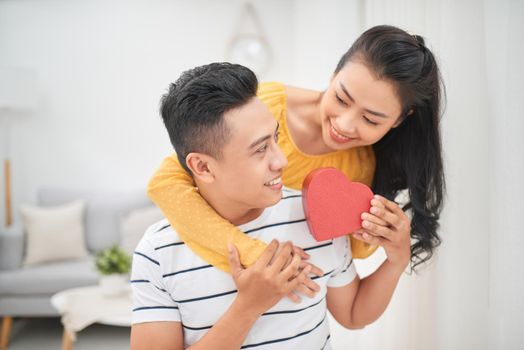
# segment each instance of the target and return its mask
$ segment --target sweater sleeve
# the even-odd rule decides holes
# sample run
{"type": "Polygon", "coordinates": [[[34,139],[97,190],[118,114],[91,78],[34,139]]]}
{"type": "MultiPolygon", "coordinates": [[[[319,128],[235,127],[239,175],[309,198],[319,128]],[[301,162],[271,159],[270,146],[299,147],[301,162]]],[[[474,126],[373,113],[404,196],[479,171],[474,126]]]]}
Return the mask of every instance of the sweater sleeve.
{"type": "Polygon", "coordinates": [[[175,153],[164,159],[159,169],[155,172],[148,185],[147,192],[152,201],[159,207],[173,228],[188,247],[203,259],[212,265],[230,274],[230,267],[228,257],[228,242],[233,243],[239,252],[242,265],[249,266],[255,262],[265,249],[266,244],[261,241],[249,237],[228,221],[220,216],[201,196],[194,184],[192,178],[179,163],[175,153]]]}

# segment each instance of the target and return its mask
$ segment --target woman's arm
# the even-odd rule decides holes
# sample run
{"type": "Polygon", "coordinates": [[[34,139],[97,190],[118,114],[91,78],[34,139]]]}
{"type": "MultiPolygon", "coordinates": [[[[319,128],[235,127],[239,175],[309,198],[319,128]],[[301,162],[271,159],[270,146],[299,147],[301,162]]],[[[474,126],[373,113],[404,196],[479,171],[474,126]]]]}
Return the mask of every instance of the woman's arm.
{"type": "Polygon", "coordinates": [[[243,266],[250,266],[258,259],[266,247],[265,243],[249,237],[228,221],[222,218],[200,195],[194,185],[192,178],[182,167],[179,163],[175,153],[165,159],[148,184],[147,192],[152,201],[159,207],[172,226],[186,244],[200,257],[214,266],[229,273],[230,269],[228,259],[228,243],[233,243],[237,248],[240,254],[240,261],[243,266]]]}

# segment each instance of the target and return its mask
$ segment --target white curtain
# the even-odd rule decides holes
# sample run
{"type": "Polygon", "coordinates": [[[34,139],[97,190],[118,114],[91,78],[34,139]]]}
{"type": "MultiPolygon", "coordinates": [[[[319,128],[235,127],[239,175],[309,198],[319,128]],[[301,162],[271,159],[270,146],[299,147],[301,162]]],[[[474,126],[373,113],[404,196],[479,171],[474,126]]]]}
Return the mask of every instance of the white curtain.
{"type": "MultiPolygon", "coordinates": [[[[361,31],[377,24],[392,24],[425,37],[427,44],[437,56],[446,86],[447,99],[442,125],[448,191],[440,231],[443,243],[433,261],[416,275],[403,275],[389,308],[378,321],[362,330],[347,331],[332,321],[332,341],[335,349],[395,350],[400,349],[448,350],[459,349],[524,349],[524,297],[520,296],[524,289],[524,234],[520,219],[524,214],[524,109],[520,106],[524,100],[524,1],[512,0],[458,0],[396,0],[334,1],[321,2],[297,0],[294,33],[296,58],[295,77],[298,84],[321,88],[326,86],[325,77],[329,75],[339,57],[361,31]],[[320,57],[316,67],[312,57],[320,57]],[[328,14],[324,19],[314,13],[328,14]]],[[[385,257],[380,251],[373,259],[356,266],[363,275],[371,272],[385,257]]]]}
{"type": "Polygon", "coordinates": [[[501,1],[485,0],[487,86],[489,101],[490,158],[490,225],[489,286],[487,324],[490,349],[524,349],[524,343],[524,298],[522,294],[524,290],[524,230],[521,219],[524,215],[524,110],[522,106],[524,99],[524,1],[510,0],[501,1]]]}

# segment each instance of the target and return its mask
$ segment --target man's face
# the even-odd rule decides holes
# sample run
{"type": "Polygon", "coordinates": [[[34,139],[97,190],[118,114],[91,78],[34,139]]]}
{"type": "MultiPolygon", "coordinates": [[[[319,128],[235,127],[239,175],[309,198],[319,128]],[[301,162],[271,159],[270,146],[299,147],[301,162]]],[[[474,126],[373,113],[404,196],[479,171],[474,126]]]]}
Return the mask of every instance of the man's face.
{"type": "Polygon", "coordinates": [[[266,208],[275,204],[281,199],[282,177],[283,170],[287,165],[287,160],[281,151],[277,143],[278,135],[278,124],[266,106],[257,98],[253,98],[248,103],[225,114],[225,121],[230,130],[230,141],[222,148],[222,157],[216,161],[213,170],[215,177],[214,188],[221,192],[222,197],[227,205],[235,206],[240,210],[246,210],[266,208]]]}

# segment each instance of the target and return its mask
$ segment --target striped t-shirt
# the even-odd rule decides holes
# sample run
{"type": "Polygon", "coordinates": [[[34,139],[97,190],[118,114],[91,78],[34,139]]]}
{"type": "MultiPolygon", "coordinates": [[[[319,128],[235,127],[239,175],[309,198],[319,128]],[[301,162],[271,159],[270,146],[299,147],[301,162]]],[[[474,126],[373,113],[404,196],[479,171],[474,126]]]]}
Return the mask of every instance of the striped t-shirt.
{"type": "MultiPolygon", "coordinates": [[[[226,311],[236,296],[236,287],[231,276],[207,263],[192,252],[164,219],[149,228],[139,243],[134,254],[131,280],[133,292],[133,324],[146,322],[167,321],[182,322],[185,347],[197,342],[216,322],[226,311]]],[[[271,349],[331,349],[328,321],[326,317],[327,306],[326,301],[327,287],[341,287],[352,282],[356,274],[346,236],[318,243],[309,232],[303,210],[300,192],[284,189],[282,201],[266,210],[256,219],[239,227],[244,233],[268,243],[274,238],[282,242],[288,240],[301,247],[311,256],[310,261],[324,271],[324,277],[313,277],[322,288],[313,299],[301,295],[302,301],[297,304],[285,297],[257,320],[244,341],[242,348],[271,349]]]]}

